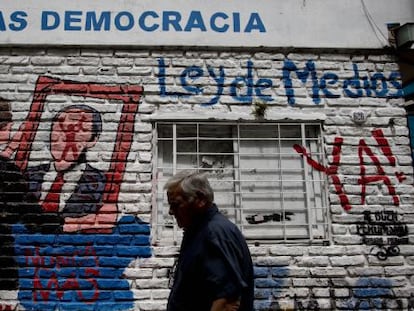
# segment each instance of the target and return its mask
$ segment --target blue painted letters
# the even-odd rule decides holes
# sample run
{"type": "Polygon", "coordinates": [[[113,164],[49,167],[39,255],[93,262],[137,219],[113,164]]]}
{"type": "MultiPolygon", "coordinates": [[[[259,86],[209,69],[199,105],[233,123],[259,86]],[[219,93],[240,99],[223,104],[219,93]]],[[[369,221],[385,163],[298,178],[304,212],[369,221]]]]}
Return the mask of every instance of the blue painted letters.
{"type": "MultiPolygon", "coordinates": [[[[296,92],[301,88],[307,89],[314,104],[320,104],[323,98],[331,98],[348,97],[352,98],[365,97],[395,98],[403,96],[399,72],[391,72],[388,77],[382,72],[371,73],[369,77],[361,75],[357,64],[352,64],[353,76],[341,81],[336,73],[330,72],[319,72],[314,62],[310,60],[306,62],[304,68],[299,68],[293,61],[286,59],[284,62],[281,82],[284,88],[287,104],[294,106],[296,102],[296,92]],[[294,80],[299,81],[301,85],[294,84],[294,80]]],[[[215,68],[209,66],[205,68],[197,66],[190,66],[182,70],[178,85],[182,90],[169,91],[166,82],[166,77],[168,76],[167,67],[163,58],[158,59],[158,79],[160,95],[164,97],[169,96],[188,97],[197,95],[211,96],[203,105],[213,105],[219,103],[220,98],[225,92],[225,87],[228,87],[228,93],[236,103],[251,103],[256,98],[266,102],[270,102],[276,99],[272,94],[273,82],[270,78],[254,78],[254,63],[249,60],[244,74],[228,79],[225,70],[222,66],[215,68]],[[212,96],[210,91],[203,94],[204,90],[199,81],[202,78],[211,79],[216,91],[212,96]]]]}
{"type": "MultiPolygon", "coordinates": [[[[53,11],[41,11],[41,31],[49,31],[63,28],[64,31],[110,31],[114,30],[123,31],[131,31],[152,32],[156,31],[169,32],[204,32],[227,33],[231,32],[238,33],[266,33],[266,26],[258,12],[243,14],[237,12],[226,13],[220,12],[207,13],[200,11],[193,10],[186,13],[178,11],[160,11],[162,12],[150,11],[137,12],[123,11],[116,12],[108,11],[76,11],[68,10],[63,12],[53,11]]],[[[11,30],[23,30],[27,25],[25,18],[27,14],[21,11],[12,13],[10,17],[11,22],[10,27],[11,30]]],[[[2,15],[0,15],[0,30],[7,30],[7,25],[2,15]]]]}
{"type": "Polygon", "coordinates": [[[28,24],[26,19],[28,15],[25,11],[16,11],[12,12],[9,16],[5,15],[1,10],[0,13],[0,31],[5,31],[9,30],[14,31],[20,31],[24,30],[27,26],[28,24]]]}

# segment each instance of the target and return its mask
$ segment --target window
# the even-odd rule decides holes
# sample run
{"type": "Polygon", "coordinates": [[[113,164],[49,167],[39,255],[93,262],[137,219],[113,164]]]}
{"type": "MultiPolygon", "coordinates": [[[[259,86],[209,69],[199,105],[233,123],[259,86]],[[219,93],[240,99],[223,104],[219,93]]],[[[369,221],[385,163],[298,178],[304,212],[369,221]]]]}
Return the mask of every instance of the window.
{"type": "Polygon", "coordinates": [[[328,214],[325,176],[320,172],[310,167],[306,162],[292,147],[296,144],[305,146],[315,160],[324,163],[324,148],[320,123],[232,123],[210,122],[189,123],[181,122],[158,122],[156,126],[157,152],[155,170],[156,181],[155,237],[159,242],[172,240],[176,242],[181,238],[182,233],[176,226],[175,220],[168,213],[169,207],[164,187],[166,180],[179,170],[188,169],[196,169],[207,172],[211,184],[215,192],[215,201],[222,212],[239,227],[248,240],[257,241],[271,240],[289,243],[302,242],[322,242],[328,240],[328,214]]]}

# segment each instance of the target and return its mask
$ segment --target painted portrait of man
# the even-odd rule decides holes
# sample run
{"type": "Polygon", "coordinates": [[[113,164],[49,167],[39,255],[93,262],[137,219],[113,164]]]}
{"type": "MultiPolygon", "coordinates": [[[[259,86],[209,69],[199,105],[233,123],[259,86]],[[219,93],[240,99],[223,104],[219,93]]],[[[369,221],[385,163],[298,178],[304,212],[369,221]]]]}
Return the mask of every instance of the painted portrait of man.
{"type": "Polygon", "coordinates": [[[102,122],[100,114],[96,109],[86,105],[70,105],[58,112],[51,122],[49,145],[52,162],[28,168],[25,175],[30,182],[29,191],[35,196],[42,208],[43,212],[51,214],[55,213],[62,217],[64,222],[66,218],[77,218],[96,213],[102,205],[102,200],[106,179],[105,174],[88,163],[86,154],[96,143],[102,130],[102,122]]]}

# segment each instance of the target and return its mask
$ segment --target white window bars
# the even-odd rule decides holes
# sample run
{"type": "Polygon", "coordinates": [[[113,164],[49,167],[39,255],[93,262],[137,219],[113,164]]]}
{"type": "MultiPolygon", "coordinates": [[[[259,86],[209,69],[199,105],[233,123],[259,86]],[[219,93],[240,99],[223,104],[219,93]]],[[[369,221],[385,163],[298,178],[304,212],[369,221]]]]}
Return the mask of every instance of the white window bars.
{"type": "Polygon", "coordinates": [[[292,147],[296,144],[305,147],[320,164],[325,161],[323,140],[321,136],[321,123],[233,123],[211,122],[188,123],[184,122],[157,122],[155,140],[156,141],[155,172],[156,179],[154,220],[154,235],[157,242],[178,242],[182,234],[178,229],[174,220],[168,213],[169,208],[165,191],[163,187],[167,179],[179,170],[188,169],[196,169],[208,172],[210,182],[215,192],[215,201],[221,211],[237,224],[247,239],[254,241],[278,241],[288,243],[311,243],[328,241],[329,235],[329,223],[326,176],[311,167],[292,147]]]}

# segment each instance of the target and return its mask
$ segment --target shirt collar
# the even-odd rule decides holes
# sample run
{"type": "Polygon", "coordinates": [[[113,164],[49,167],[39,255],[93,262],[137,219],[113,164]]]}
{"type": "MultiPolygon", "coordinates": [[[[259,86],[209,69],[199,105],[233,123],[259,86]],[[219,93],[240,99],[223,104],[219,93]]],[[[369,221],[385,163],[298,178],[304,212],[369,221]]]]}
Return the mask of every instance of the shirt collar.
{"type": "Polygon", "coordinates": [[[191,234],[196,232],[205,224],[210,220],[211,220],[213,216],[217,213],[218,213],[218,209],[217,205],[214,203],[207,209],[206,209],[204,213],[200,214],[193,219],[193,223],[192,224],[189,228],[185,230],[185,234],[191,234]]]}

